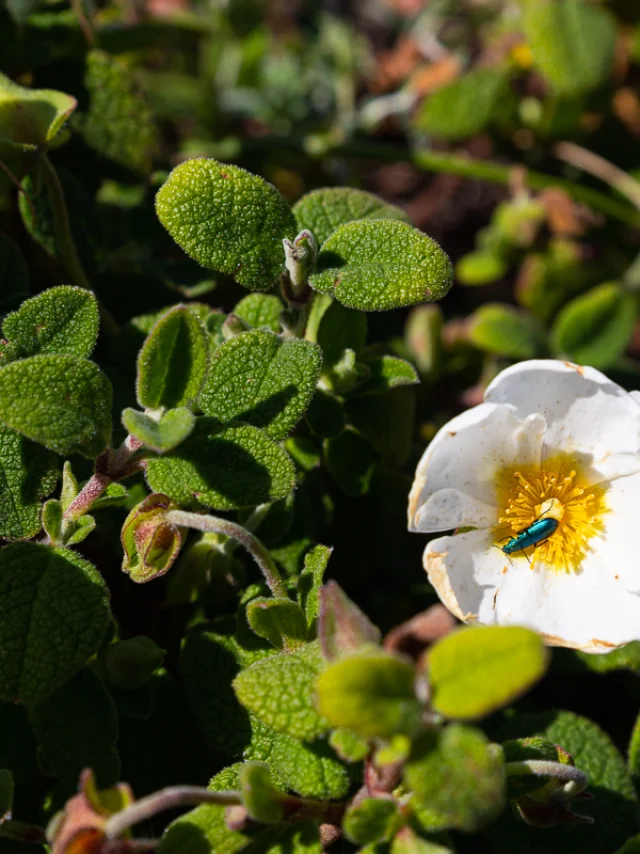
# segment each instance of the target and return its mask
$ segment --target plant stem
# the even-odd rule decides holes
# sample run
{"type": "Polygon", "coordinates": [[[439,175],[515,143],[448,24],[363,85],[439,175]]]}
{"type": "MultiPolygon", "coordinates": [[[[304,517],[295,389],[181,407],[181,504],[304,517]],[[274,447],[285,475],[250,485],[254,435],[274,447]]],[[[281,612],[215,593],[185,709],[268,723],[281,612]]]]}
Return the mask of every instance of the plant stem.
{"type": "Polygon", "coordinates": [[[554,154],[561,160],[600,179],[627,197],[636,208],[640,209],[640,183],[633,177],[604,158],[574,143],[567,141],[563,141],[556,144],[554,148],[554,154]]]}
{"type": "Polygon", "coordinates": [[[216,792],[200,787],[183,785],[168,787],[141,799],[110,817],[105,824],[104,832],[108,839],[115,839],[134,826],[164,811],[185,806],[196,806],[202,804],[214,804],[226,806],[241,804],[242,800],[240,792],[216,792]]]}
{"type": "Polygon", "coordinates": [[[188,527],[200,531],[225,535],[239,542],[250,554],[260,569],[274,597],[283,598],[288,598],[288,593],[283,580],[269,552],[257,537],[240,525],[231,521],[217,517],[179,510],[172,510],[166,513],[166,521],[180,527],[188,527]]]}

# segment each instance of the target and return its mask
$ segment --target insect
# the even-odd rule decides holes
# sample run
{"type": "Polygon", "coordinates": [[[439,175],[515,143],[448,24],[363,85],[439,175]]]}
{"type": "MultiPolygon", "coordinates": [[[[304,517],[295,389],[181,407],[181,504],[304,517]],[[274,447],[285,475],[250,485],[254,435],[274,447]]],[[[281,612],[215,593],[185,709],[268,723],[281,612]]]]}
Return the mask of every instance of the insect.
{"type": "Polygon", "coordinates": [[[515,535],[503,546],[497,546],[507,556],[519,551],[524,552],[527,548],[538,545],[553,535],[556,531],[564,512],[562,505],[557,499],[550,499],[542,505],[540,515],[526,528],[515,535]]]}

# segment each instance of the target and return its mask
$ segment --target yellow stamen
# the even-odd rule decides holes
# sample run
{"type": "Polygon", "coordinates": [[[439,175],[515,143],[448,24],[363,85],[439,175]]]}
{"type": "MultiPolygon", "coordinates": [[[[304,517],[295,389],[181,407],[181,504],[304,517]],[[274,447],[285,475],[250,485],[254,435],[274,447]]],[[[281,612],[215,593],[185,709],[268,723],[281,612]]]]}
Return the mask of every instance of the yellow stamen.
{"type": "Polygon", "coordinates": [[[575,461],[562,455],[545,460],[543,467],[533,466],[506,467],[497,474],[496,483],[498,506],[505,508],[494,533],[496,541],[503,541],[520,533],[541,517],[554,518],[559,522],[557,530],[546,540],[526,551],[534,567],[538,561],[558,571],[579,572],[582,561],[589,550],[591,539],[603,530],[602,516],[607,512],[604,498],[606,489],[600,485],[587,487],[587,482],[575,461]]]}

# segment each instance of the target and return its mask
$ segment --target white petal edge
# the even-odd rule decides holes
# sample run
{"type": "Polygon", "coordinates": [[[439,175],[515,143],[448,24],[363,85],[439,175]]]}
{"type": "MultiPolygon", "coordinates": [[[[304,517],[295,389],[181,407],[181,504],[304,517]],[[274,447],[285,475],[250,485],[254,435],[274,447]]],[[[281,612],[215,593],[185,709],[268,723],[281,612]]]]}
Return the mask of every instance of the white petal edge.
{"type": "MultiPolygon", "coordinates": [[[[408,517],[410,530],[419,530],[416,520],[423,505],[436,493],[444,489],[454,489],[485,505],[496,506],[496,472],[501,468],[516,463],[520,465],[540,463],[545,425],[543,419],[537,415],[520,420],[509,405],[481,404],[456,417],[446,424],[436,435],[425,452],[418,466],[409,498],[408,517]]],[[[454,520],[438,530],[446,530],[456,527],[459,523],[454,520]]]]}
{"type": "Polygon", "coordinates": [[[485,528],[497,524],[500,510],[496,507],[477,500],[456,489],[441,489],[429,497],[424,504],[419,506],[414,517],[410,521],[410,530],[423,533],[433,533],[465,526],[480,528],[485,528]]]}
{"type": "Polygon", "coordinates": [[[485,402],[512,405],[521,419],[533,413],[540,413],[546,419],[545,447],[551,453],[561,451],[572,453],[576,451],[589,455],[594,463],[604,459],[613,451],[634,454],[640,452],[640,406],[634,397],[594,368],[556,360],[531,360],[516,364],[504,370],[494,379],[485,392],[485,402]]]}

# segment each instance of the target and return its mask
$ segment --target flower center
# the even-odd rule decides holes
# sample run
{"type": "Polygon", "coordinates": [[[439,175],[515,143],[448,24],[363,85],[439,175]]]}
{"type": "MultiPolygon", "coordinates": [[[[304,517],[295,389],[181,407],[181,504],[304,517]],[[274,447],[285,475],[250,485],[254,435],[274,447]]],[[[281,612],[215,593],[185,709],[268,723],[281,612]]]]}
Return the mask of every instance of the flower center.
{"type": "MultiPolygon", "coordinates": [[[[558,523],[557,529],[546,539],[524,550],[533,567],[539,561],[558,571],[579,572],[581,563],[590,547],[590,540],[603,531],[602,516],[607,511],[604,499],[605,488],[601,485],[588,486],[576,462],[562,457],[545,460],[544,469],[538,466],[510,467],[499,472],[496,483],[499,505],[504,511],[495,530],[496,540],[503,546],[505,540],[515,537],[541,518],[554,518],[558,523]]],[[[514,551],[512,557],[520,556],[521,551],[514,551]]]]}

